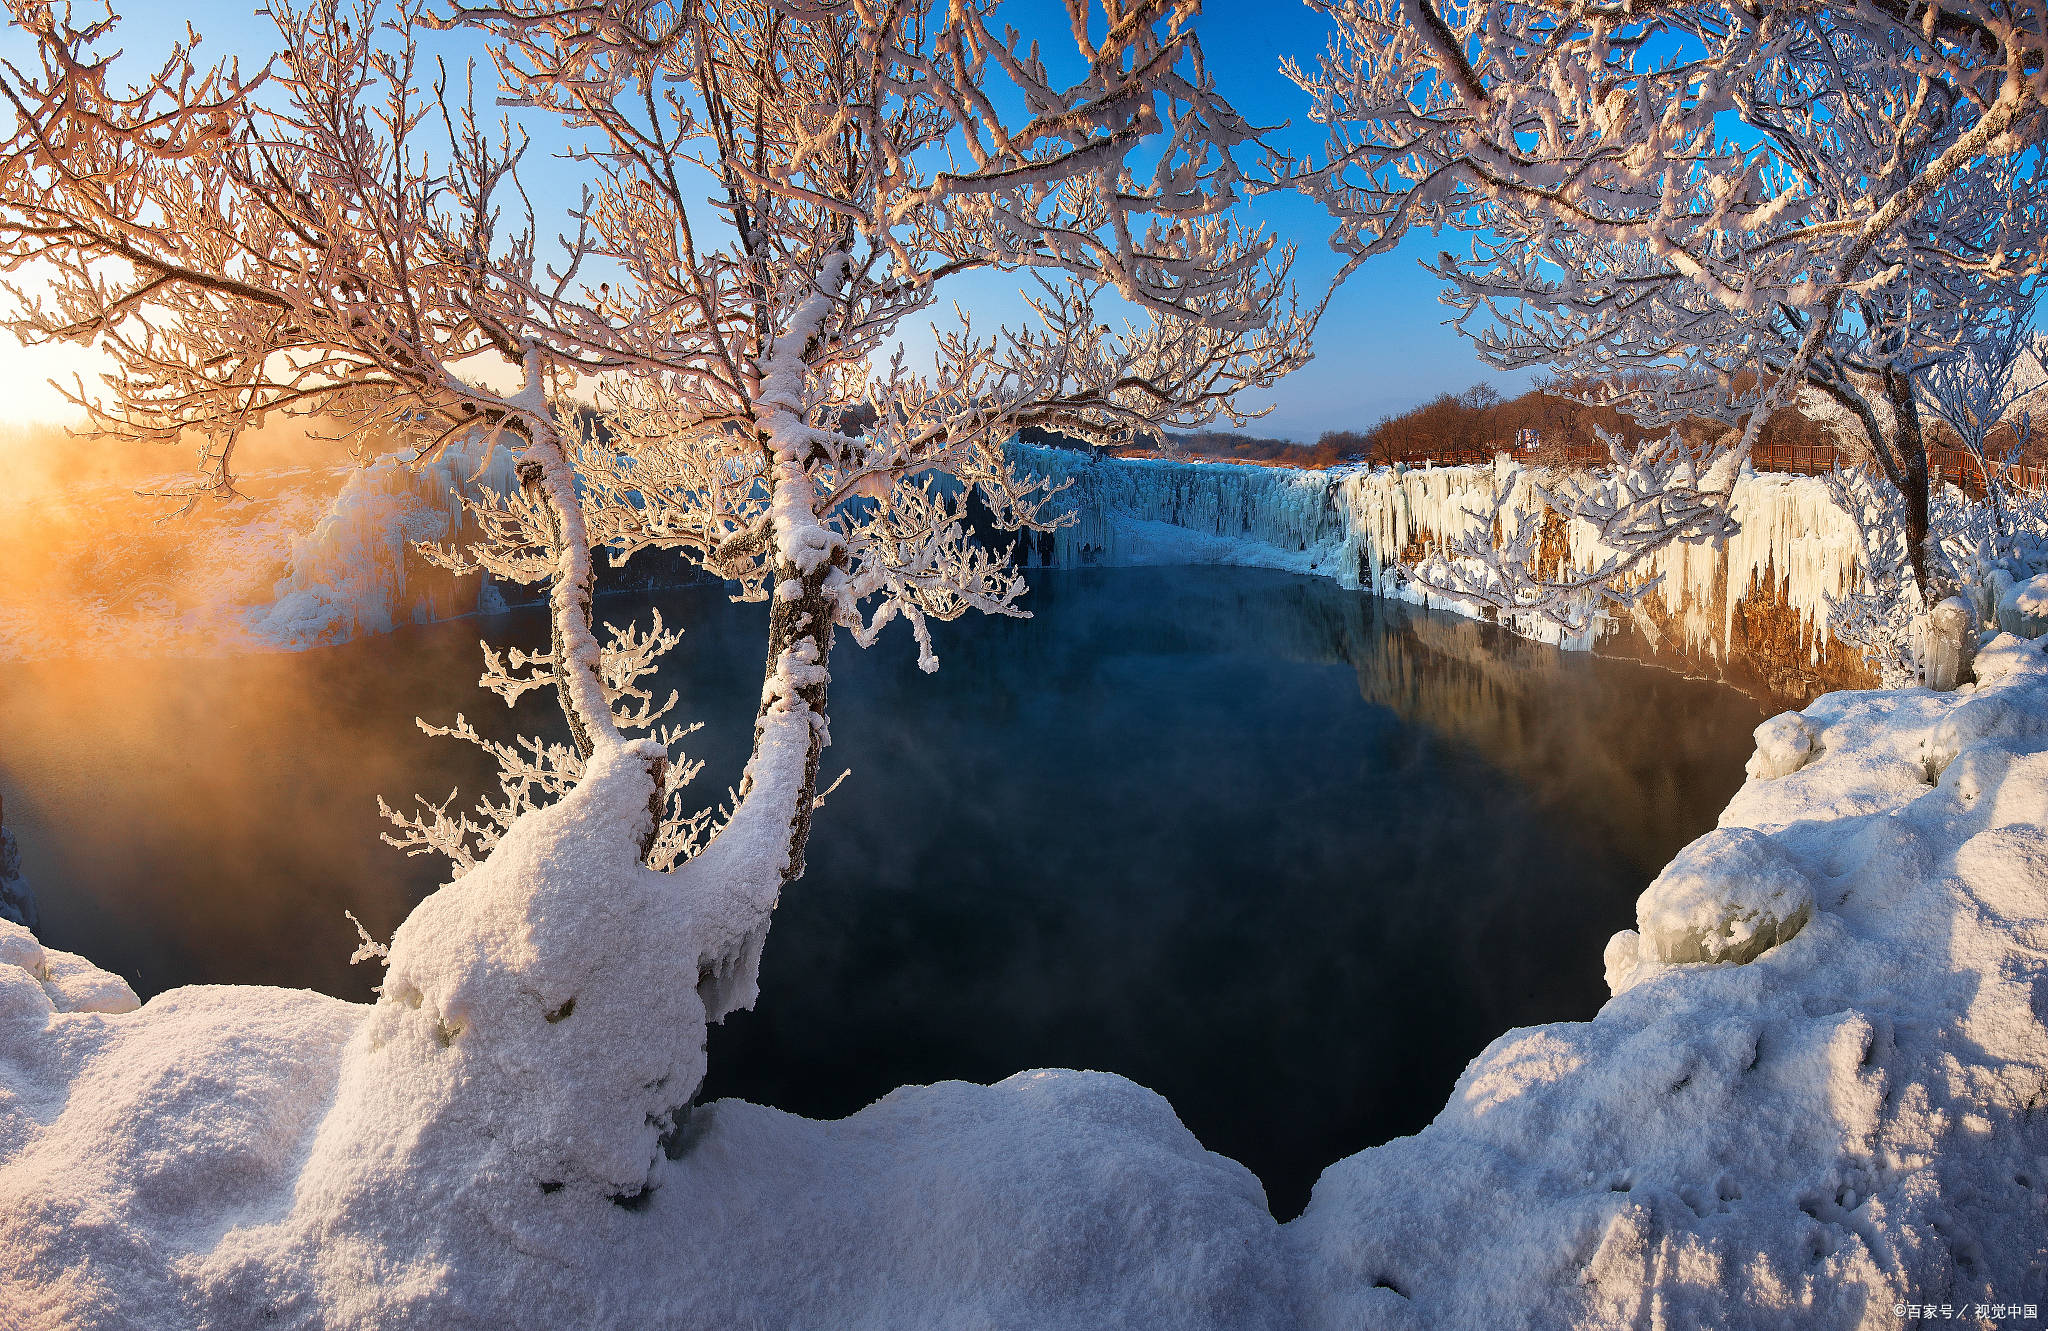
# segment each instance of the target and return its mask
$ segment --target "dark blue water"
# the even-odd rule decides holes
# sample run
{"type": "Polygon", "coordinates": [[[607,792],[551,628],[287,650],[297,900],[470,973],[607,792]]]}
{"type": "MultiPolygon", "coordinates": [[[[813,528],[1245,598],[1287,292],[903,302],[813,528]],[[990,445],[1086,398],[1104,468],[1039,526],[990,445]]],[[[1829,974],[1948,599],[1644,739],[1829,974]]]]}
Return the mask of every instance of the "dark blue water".
{"type": "MultiPolygon", "coordinates": [[[[1048,572],[1033,579],[1033,621],[971,620],[938,627],[942,671],[922,676],[902,635],[836,653],[829,776],[853,769],[817,819],[808,876],[785,894],[763,961],[761,1004],[712,1032],[709,1096],[739,1096],[816,1117],[846,1114],[902,1083],[996,1079],[1036,1065],[1112,1069],[1164,1093],[1205,1144],[1253,1167],[1281,1216],[1296,1212],[1324,1164],[1427,1123],[1467,1060],[1509,1026],[1590,1016],[1605,997],[1599,954],[1659,865],[1713,821],[1737,784],[1760,708],[1735,691],[1632,664],[1549,650],[1460,619],[1373,601],[1322,581],[1249,569],[1048,572]]],[[[460,709],[497,732],[555,724],[537,697],[512,714],[473,687],[476,636],[533,644],[545,631],[535,615],[433,625],[314,653],[208,662],[73,663],[0,669],[0,792],[41,904],[45,939],[127,974],[144,994],[190,982],[278,982],[365,998],[375,975],[348,967],[350,908],[382,937],[441,874],[378,843],[375,797],[479,789],[489,772],[470,751],[410,730],[414,712],[442,721],[460,709]]],[[[681,691],[707,803],[738,778],[758,689],[765,614],[706,588],[659,597],[664,615],[691,628],[662,682],[681,691]]]]}

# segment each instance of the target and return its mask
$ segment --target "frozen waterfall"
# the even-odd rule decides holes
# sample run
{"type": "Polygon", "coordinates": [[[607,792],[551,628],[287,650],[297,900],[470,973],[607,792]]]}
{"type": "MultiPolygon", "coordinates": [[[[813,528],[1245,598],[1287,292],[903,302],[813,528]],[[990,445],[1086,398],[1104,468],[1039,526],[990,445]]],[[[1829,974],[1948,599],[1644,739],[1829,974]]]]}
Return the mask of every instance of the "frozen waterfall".
{"type": "MultiPolygon", "coordinates": [[[[1215,463],[1110,458],[1071,450],[1016,443],[1009,448],[1015,466],[1071,487],[1056,502],[1075,515],[1073,523],[1026,548],[1027,563],[1051,567],[1193,563],[1253,565],[1328,576],[1379,595],[1475,615],[1475,608],[1428,593],[1412,582],[1402,564],[1471,529],[1516,469],[1480,466],[1307,470],[1215,463]]],[[[1745,473],[1732,497],[1741,531],[1722,547],[1669,545],[1655,557],[1661,584],[1632,625],[1655,648],[1668,634],[1685,654],[1724,662],[1739,653],[1738,609],[1761,596],[1796,632],[1798,653],[1815,665],[1830,647],[1829,606],[1857,583],[1860,545],[1853,521],[1836,506],[1821,478],[1745,473]]],[[[1598,541],[1587,523],[1566,523],[1564,533],[1575,562],[1591,562],[1598,541]]],[[[1605,621],[1592,634],[1560,644],[1583,649],[1624,625],[1605,621]]],[[[1558,642],[1558,630],[1548,624],[1510,624],[1525,635],[1558,642]]],[[[1513,503],[1539,503],[1528,487],[1517,485],[1513,503]]]]}
{"type": "Polygon", "coordinates": [[[388,632],[399,623],[428,621],[477,608],[476,592],[458,594],[464,605],[450,602],[452,580],[424,562],[412,547],[420,541],[450,541],[460,533],[465,517],[463,498],[489,492],[504,496],[515,488],[514,457],[506,447],[487,448],[482,441],[458,440],[423,462],[406,454],[392,453],[351,474],[326,514],[307,535],[294,542],[287,575],[273,589],[273,602],[249,612],[253,635],[282,647],[304,647],[346,641],[360,633],[388,632]]]}

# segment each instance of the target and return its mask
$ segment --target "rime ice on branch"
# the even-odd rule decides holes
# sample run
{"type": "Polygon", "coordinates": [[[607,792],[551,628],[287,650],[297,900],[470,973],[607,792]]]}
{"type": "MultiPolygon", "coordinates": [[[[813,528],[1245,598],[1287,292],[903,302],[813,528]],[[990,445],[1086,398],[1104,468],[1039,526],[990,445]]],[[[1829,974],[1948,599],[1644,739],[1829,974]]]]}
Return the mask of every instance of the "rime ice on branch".
{"type": "MultiPolygon", "coordinates": [[[[486,539],[437,558],[550,588],[552,644],[543,652],[488,657],[484,683],[505,697],[552,688],[569,723],[569,743],[486,744],[502,766],[500,797],[463,814],[443,804],[396,816],[398,844],[450,857],[459,878],[393,939],[385,1004],[403,1031],[348,1066],[420,1058],[467,1038],[484,1068],[535,1063],[564,1104],[619,1078],[555,1065],[547,1030],[486,1007],[536,988],[557,1004],[597,960],[645,982],[591,984],[565,1021],[602,1029],[640,988],[680,984],[702,1000],[660,1037],[693,1051],[703,1021],[752,1000],[754,967],[777,893],[801,873],[827,725],[830,650],[841,627],[863,644],[902,617],[933,667],[929,624],[973,610],[1016,615],[1021,579],[968,535],[970,497],[1008,528],[1039,528],[1045,488],[1010,471],[1000,444],[1025,425],[1103,440],[1241,416],[1232,401],[1302,362],[1311,325],[1286,281],[1291,252],[1231,219],[1255,133],[1215,92],[1192,30],[1195,0],[1070,0],[1071,49],[1049,50],[995,21],[996,3],[734,0],[698,5],[511,0],[430,14],[421,0],[273,4],[282,53],[259,75],[197,70],[183,47],[141,87],[120,87],[108,58],[112,22],[76,26],[66,8],[10,0],[39,61],[0,77],[17,122],[0,158],[0,265],[54,264],[60,276],[47,302],[18,300],[13,328],[31,338],[102,339],[119,364],[101,424],[209,442],[207,487],[226,491],[238,432],[270,411],[314,409],[413,439],[426,459],[462,436],[517,454],[517,490],[475,509],[486,539]],[[680,788],[694,771],[644,680],[674,632],[600,627],[593,618],[594,550],[622,559],[650,546],[678,550],[772,607],[754,751],[723,825],[683,815],[680,788]],[[922,372],[887,353],[904,321],[934,308],[949,276],[989,268],[1026,274],[1035,320],[989,333],[963,319],[922,372]],[[561,218],[544,223],[518,174],[533,119],[565,126],[587,186],[561,218]],[[515,120],[490,125],[421,49],[430,28],[482,37],[515,120]],[[648,918],[622,936],[616,918],[556,904],[586,861],[648,918]],[[590,429],[557,408],[567,391],[594,392],[605,411],[590,429]],[[607,838],[638,867],[677,870],[672,893],[649,890],[607,838]],[[491,943],[523,911],[532,955],[491,943]],[[679,891],[686,920],[656,918],[679,891]],[[1105,299],[1132,320],[1112,332],[1105,299]],[[547,804],[574,811],[528,826],[547,804]]],[[[632,1168],[695,1090],[702,1062],[662,1058],[654,1105],[590,1106],[606,1186],[630,1194],[632,1168]]],[[[529,1097],[451,1083],[402,1109],[409,1122],[475,1123],[529,1097]]],[[[534,1120],[567,1142],[579,1130],[567,1110],[534,1120]]],[[[519,1128],[528,1169],[557,1149],[519,1128]]],[[[400,1111],[364,1090],[363,1113],[400,1111]]]]}
{"type": "MultiPolygon", "coordinates": [[[[1334,245],[1355,263],[1391,248],[1416,226],[1471,235],[1469,255],[1442,254],[1434,268],[1484,358],[1506,369],[1545,364],[1603,391],[1647,425],[1704,417],[1728,429],[1699,453],[1671,439],[1614,451],[1611,475],[1597,484],[1551,488],[1553,508],[1602,527],[1612,556],[1554,579],[1519,577],[1523,562],[1472,544],[1447,590],[1574,625],[1602,600],[1626,600],[1643,561],[1664,544],[1724,538],[1730,487],[1770,414],[1806,391],[1838,405],[1903,503],[1898,514],[1917,591],[1930,592],[1928,468],[1914,379],[1953,348],[1981,314],[2039,276],[2048,184],[2041,157],[2048,20],[2036,4],[1602,5],[1439,3],[1435,0],[1332,0],[1335,44],[1313,71],[1293,70],[1330,134],[1325,161],[1297,168],[1297,180],[1338,219],[1334,245]]],[[[1501,543],[1512,548],[1536,535],[1512,525],[1501,543]]]]}

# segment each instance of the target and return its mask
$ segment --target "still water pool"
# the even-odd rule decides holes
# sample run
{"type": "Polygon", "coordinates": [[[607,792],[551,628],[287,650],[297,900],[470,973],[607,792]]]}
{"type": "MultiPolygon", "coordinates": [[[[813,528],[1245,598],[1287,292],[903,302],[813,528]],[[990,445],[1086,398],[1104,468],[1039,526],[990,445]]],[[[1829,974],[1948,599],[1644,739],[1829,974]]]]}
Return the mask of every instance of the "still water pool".
{"type": "MultiPolygon", "coordinates": [[[[1600,952],[1658,866],[1713,822],[1737,786],[1760,708],[1735,691],[1642,666],[1535,646],[1469,621],[1374,600],[1321,580],[1241,569],[1126,569],[1034,574],[1028,621],[974,619],[937,628],[942,671],[920,675],[904,634],[837,651],[827,776],[853,771],[817,818],[807,877],[786,892],[765,952],[759,1006],[712,1031],[707,1097],[737,1096],[819,1118],[852,1112],[897,1085],[1061,1066],[1118,1071],[1164,1094],[1203,1143],[1252,1167],[1282,1218],[1296,1213],[1323,1165],[1428,1123],[1467,1061],[1509,1026],[1590,1017],[1605,997],[1600,952]]],[[[310,653],[200,661],[79,661],[0,666],[0,793],[40,904],[44,939],[125,974],[144,995],[200,981],[302,985],[365,999],[376,975],[350,966],[350,908],[381,938],[442,878],[438,861],[407,859],[379,842],[375,799],[482,789],[491,773],[466,746],[419,735],[410,720],[466,714],[497,733],[556,724],[538,695],[512,713],[474,687],[477,637],[533,645],[546,637],[536,613],[446,622],[310,653]]],[[[707,803],[738,779],[758,692],[765,612],[701,587],[655,598],[665,618],[690,628],[662,681],[681,692],[707,803]]],[[[610,600],[613,617],[646,608],[610,600]]]]}

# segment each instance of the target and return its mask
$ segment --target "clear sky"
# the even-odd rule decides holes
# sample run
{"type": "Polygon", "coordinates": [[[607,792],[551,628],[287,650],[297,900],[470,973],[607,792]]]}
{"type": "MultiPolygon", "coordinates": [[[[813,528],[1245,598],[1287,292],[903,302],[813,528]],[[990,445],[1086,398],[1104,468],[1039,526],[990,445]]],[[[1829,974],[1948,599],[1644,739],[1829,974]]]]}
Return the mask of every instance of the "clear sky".
{"type": "MultiPolygon", "coordinates": [[[[1448,311],[1436,301],[1438,285],[1418,264],[1454,238],[1423,236],[1362,267],[1333,299],[1316,338],[1317,359],[1270,394],[1271,414],[1250,427],[1257,432],[1309,441],[1324,429],[1357,428],[1435,395],[1484,380],[1512,392],[1524,379],[1498,375],[1475,359],[1469,343],[1442,323],[1448,311]]],[[[1306,120],[1307,98],[1279,69],[1285,55],[1309,63],[1327,44],[1327,21],[1298,0],[1207,0],[1197,29],[1213,76],[1238,109],[1258,125],[1286,125],[1274,139],[1292,151],[1305,154],[1321,147],[1321,131],[1306,120]]],[[[123,17],[121,47],[138,62],[161,53],[190,21],[206,38],[201,53],[237,53],[260,62],[275,41],[272,25],[245,4],[147,5],[114,0],[123,17]]],[[[70,347],[29,352],[0,334],[0,419],[63,419],[71,413],[42,381],[53,373],[65,378],[91,364],[90,357],[70,347]]],[[[1296,196],[1271,196],[1255,205],[1254,214],[1301,249],[1296,272],[1306,299],[1319,295],[1341,262],[1327,244],[1332,225],[1318,205],[1296,196]]],[[[993,320],[1015,307],[1015,279],[986,273],[956,285],[948,297],[993,320]]],[[[1063,9],[1047,0],[1011,0],[1002,13],[1023,32],[1044,31],[1048,49],[1066,40],[1063,9]]],[[[0,56],[18,60],[27,45],[11,25],[0,39],[0,56]]]]}

